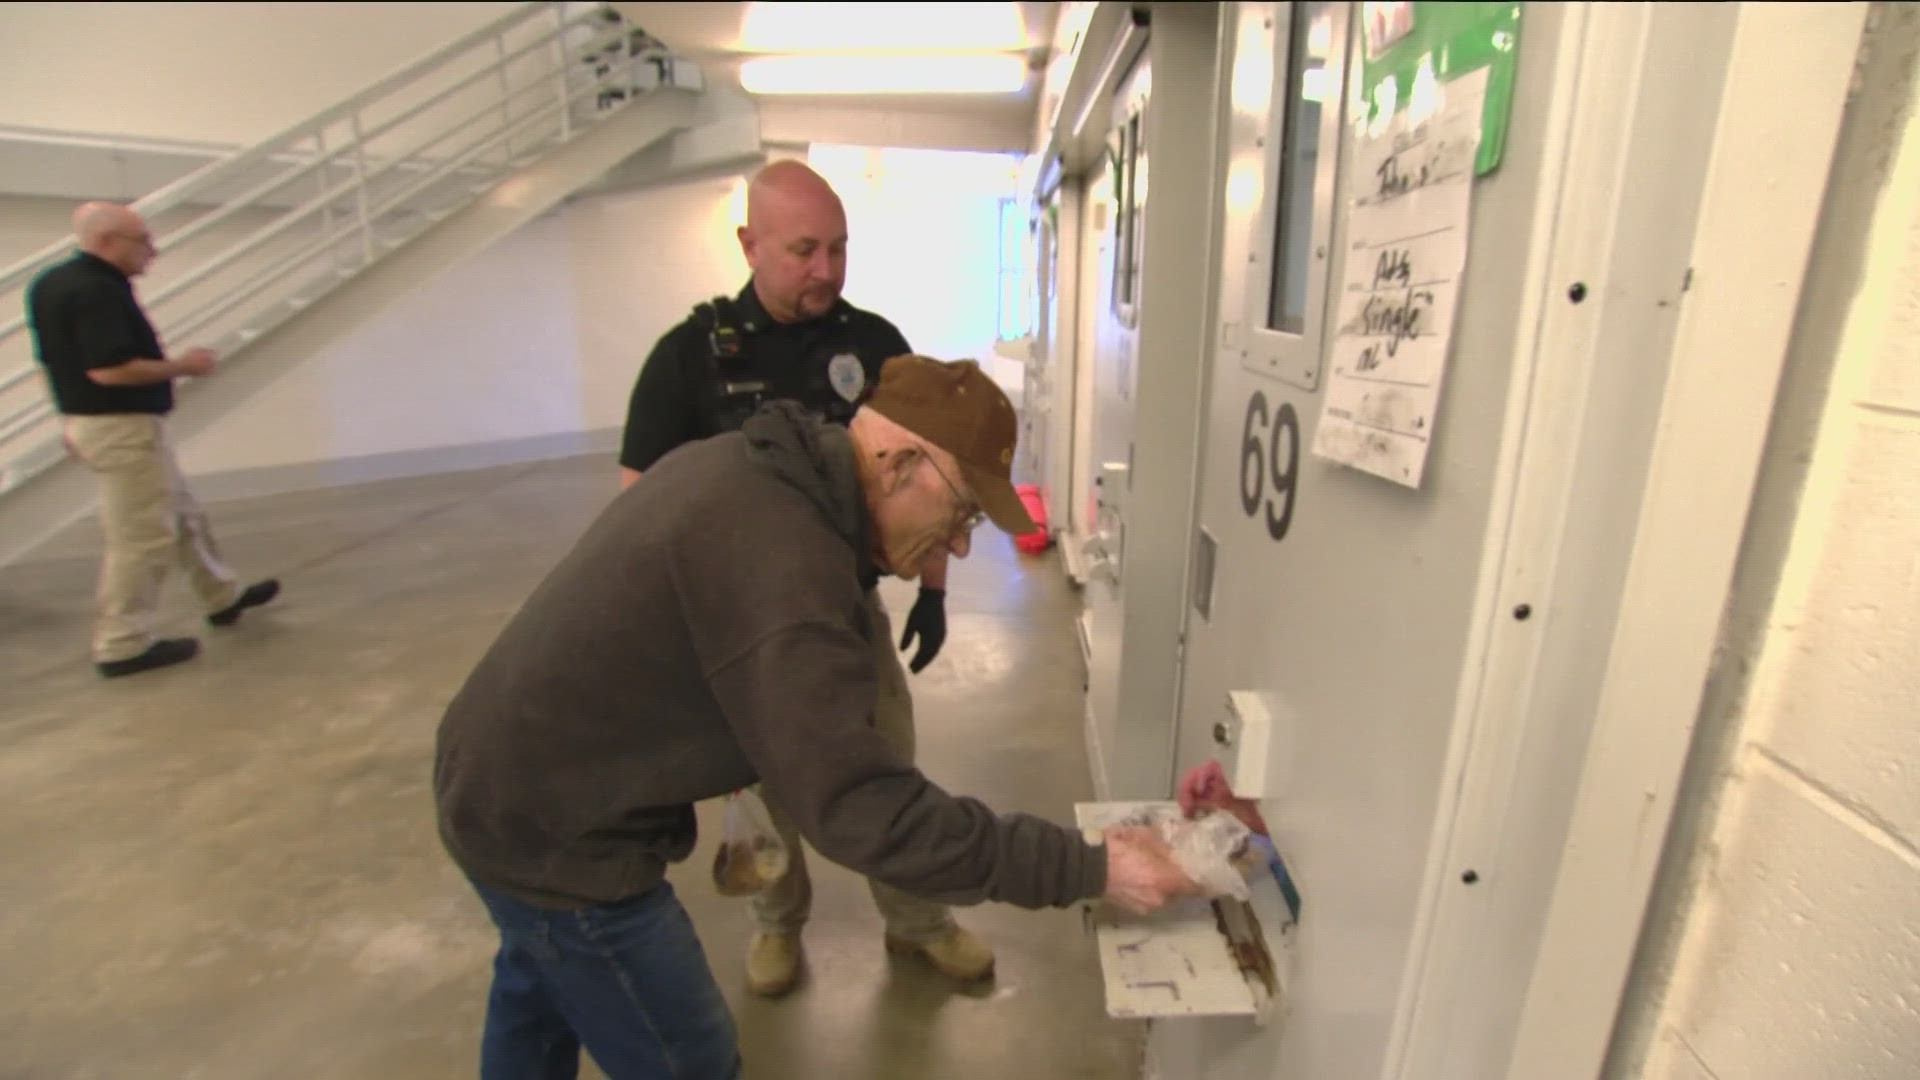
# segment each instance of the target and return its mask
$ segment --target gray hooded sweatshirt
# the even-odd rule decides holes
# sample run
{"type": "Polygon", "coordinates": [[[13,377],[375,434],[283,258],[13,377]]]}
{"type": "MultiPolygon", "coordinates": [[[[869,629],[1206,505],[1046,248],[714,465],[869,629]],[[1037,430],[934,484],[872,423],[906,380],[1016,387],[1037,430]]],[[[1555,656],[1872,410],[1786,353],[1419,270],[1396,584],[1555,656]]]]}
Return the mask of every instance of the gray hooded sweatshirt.
{"type": "Polygon", "coordinates": [[[694,803],[759,782],[812,846],[832,861],[906,892],[952,904],[998,901],[1028,908],[1064,906],[1105,892],[1106,852],[1071,829],[1020,813],[998,815],[975,799],[948,794],[893,751],[870,723],[878,686],[862,594],[875,584],[867,514],[848,433],[787,403],[773,403],[740,430],[678,447],[614,500],[527,599],[451,701],[438,730],[434,782],[441,841],[472,880],[549,908],[619,903],[651,888],[696,845],[694,803]]]}

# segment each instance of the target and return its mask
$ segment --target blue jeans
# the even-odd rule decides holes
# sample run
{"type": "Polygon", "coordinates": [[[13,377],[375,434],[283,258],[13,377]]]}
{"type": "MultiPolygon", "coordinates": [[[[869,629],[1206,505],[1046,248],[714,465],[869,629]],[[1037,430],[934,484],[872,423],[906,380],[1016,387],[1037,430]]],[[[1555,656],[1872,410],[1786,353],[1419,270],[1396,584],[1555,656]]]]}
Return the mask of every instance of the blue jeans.
{"type": "Polygon", "coordinates": [[[667,881],[645,893],[616,905],[571,911],[541,908],[474,884],[501,936],[485,1021],[481,1057],[481,1080],[575,1080],[583,1045],[610,1080],[738,1080],[742,1069],[736,1029],[689,917],[667,881]]]}

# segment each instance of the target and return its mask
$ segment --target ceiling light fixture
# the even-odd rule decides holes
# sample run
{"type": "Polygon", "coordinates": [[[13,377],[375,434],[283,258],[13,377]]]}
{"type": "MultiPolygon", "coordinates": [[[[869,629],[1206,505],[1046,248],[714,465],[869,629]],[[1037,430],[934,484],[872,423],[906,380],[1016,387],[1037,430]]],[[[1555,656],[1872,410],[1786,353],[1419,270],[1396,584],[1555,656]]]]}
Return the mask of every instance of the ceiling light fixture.
{"type": "Polygon", "coordinates": [[[1022,56],[1001,54],[846,56],[808,55],[761,57],[745,61],[738,72],[742,87],[753,94],[843,94],[1016,93],[1025,86],[1028,76],[1027,60],[1022,56]]]}

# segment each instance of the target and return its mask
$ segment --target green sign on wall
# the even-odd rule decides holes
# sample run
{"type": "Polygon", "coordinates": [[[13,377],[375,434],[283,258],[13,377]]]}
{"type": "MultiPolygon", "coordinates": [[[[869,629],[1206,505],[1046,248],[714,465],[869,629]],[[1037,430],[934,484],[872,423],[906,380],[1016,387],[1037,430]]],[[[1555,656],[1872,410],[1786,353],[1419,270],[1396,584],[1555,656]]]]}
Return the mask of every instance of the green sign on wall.
{"type": "Polygon", "coordinates": [[[1521,4],[1508,2],[1442,2],[1362,3],[1361,118],[1369,124],[1385,121],[1379,114],[1404,106],[1423,77],[1445,83],[1481,67],[1490,67],[1475,174],[1484,175],[1498,166],[1503,150],[1513,91],[1521,4]]]}

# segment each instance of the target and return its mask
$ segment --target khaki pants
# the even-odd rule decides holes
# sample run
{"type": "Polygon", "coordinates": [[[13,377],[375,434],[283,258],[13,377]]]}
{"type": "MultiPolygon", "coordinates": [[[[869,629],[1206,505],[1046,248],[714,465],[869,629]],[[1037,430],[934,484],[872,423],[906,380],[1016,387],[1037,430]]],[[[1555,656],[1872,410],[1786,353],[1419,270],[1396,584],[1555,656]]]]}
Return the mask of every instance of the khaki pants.
{"type": "MultiPolygon", "coordinates": [[[[876,588],[866,594],[868,614],[875,631],[872,641],[879,682],[874,724],[897,752],[911,760],[915,750],[912,704],[906,673],[894,649],[890,618],[876,588]]],[[[769,800],[765,800],[777,831],[787,843],[790,854],[788,875],[754,896],[751,902],[759,928],[770,931],[798,932],[810,915],[812,892],[800,836],[792,824],[769,800]]],[[[869,878],[868,887],[890,933],[906,941],[920,941],[936,936],[955,924],[946,904],[921,899],[869,878]]]]}
{"type": "Polygon", "coordinates": [[[74,454],[99,477],[105,550],[97,591],[97,611],[91,646],[94,661],[103,663],[130,658],[143,652],[154,642],[154,622],[165,581],[175,564],[183,567],[202,606],[209,614],[234,604],[241,591],[235,573],[222,563],[204,513],[189,491],[167,435],[164,417],[145,413],[65,417],[65,437],[74,454]]]}

